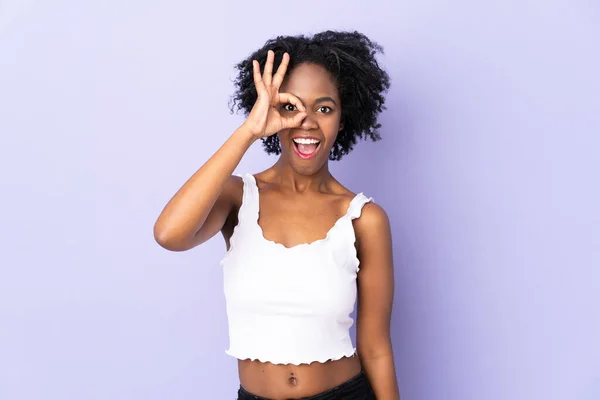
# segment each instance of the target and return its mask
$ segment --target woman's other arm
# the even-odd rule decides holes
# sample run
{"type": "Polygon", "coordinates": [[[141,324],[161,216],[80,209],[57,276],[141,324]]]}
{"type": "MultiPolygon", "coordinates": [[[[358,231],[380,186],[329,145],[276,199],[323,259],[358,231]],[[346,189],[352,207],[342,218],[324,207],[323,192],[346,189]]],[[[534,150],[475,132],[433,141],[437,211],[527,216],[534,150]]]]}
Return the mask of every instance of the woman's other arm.
{"type": "Polygon", "coordinates": [[[386,213],[380,206],[374,203],[368,203],[364,207],[361,217],[355,220],[355,228],[357,240],[357,249],[360,262],[360,270],[358,274],[357,346],[362,367],[367,375],[378,400],[399,400],[400,396],[396,376],[390,333],[390,328],[394,289],[394,282],[391,233],[389,221],[386,213]]]}

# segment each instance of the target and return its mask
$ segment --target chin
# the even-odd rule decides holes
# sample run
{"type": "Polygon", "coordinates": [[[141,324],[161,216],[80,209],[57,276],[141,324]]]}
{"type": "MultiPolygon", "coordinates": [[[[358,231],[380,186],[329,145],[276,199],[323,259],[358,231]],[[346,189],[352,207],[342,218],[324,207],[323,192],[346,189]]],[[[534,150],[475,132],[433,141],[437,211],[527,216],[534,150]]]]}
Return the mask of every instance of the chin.
{"type": "Polygon", "coordinates": [[[300,175],[306,176],[310,176],[315,174],[322,170],[327,163],[327,159],[324,160],[320,157],[316,158],[312,160],[299,160],[291,159],[287,156],[286,160],[294,172],[300,175]]]}

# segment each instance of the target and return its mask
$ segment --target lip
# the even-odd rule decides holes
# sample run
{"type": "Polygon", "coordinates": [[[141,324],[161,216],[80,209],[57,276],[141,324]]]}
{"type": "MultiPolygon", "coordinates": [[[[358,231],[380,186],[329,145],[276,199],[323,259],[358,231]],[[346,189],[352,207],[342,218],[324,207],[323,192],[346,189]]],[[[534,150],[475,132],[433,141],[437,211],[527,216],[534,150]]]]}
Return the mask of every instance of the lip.
{"type": "Polygon", "coordinates": [[[292,137],[292,146],[295,152],[298,156],[299,157],[304,160],[307,160],[314,157],[319,151],[322,144],[322,139],[317,137],[311,136],[294,136],[296,137],[292,137]],[[314,152],[308,155],[306,155],[302,153],[300,153],[297,147],[293,141],[295,139],[301,139],[311,139],[318,140],[319,142],[314,152]]]}

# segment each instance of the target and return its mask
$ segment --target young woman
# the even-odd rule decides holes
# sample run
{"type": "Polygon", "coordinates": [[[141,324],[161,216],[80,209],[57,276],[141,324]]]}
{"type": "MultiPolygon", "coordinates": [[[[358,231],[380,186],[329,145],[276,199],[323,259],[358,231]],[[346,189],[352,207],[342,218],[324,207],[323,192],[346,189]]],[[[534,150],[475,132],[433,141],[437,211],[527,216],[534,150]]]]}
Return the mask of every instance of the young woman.
{"type": "Polygon", "coordinates": [[[379,67],[375,56],[382,48],[361,33],[328,31],[310,37],[294,36],[277,37],[239,64],[232,109],[242,109],[248,118],[183,186],[167,204],[155,224],[154,235],[160,246],[173,251],[188,250],[206,241],[219,232],[223,234],[228,250],[222,261],[229,328],[230,348],[225,352],[238,359],[240,384],[238,399],[399,399],[390,334],[390,322],[394,287],[390,225],[385,211],[362,193],[352,193],[331,175],[327,164],[350,152],[359,138],[379,140],[377,117],[384,107],[384,94],[389,87],[389,76],[379,67]],[[250,145],[260,139],[268,153],[280,155],[274,165],[258,174],[232,175],[250,145]],[[353,347],[349,332],[353,321],[350,316],[357,298],[357,347],[353,347]]]}

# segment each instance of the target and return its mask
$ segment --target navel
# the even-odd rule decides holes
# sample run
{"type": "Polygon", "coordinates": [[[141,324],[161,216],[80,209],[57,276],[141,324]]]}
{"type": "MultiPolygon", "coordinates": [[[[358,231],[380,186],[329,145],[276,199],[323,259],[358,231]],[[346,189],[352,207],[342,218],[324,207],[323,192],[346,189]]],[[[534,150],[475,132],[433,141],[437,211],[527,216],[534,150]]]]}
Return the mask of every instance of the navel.
{"type": "Polygon", "coordinates": [[[297,378],[295,377],[293,372],[291,373],[290,374],[290,378],[289,376],[288,383],[292,386],[297,386],[298,382],[297,383],[297,378]]]}

